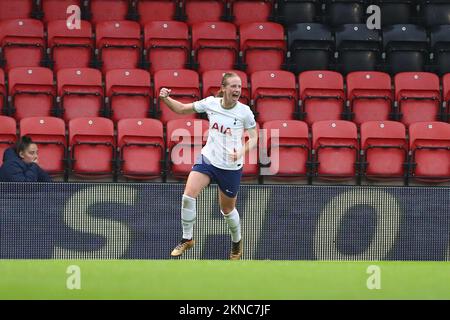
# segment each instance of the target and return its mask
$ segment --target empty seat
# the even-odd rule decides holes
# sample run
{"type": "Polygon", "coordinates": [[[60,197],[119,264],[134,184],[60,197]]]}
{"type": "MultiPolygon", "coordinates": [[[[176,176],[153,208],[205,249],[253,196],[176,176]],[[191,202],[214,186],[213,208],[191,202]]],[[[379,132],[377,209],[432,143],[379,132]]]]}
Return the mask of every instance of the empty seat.
{"type": "MultiPolygon", "coordinates": [[[[154,96],[159,98],[159,90],[164,87],[171,89],[171,96],[181,102],[186,103],[190,103],[200,99],[199,78],[197,73],[192,70],[163,70],[157,71],[154,75],[154,96]]],[[[194,119],[196,114],[190,114],[184,115],[178,114],[170,110],[164,102],[158,99],[157,106],[158,117],[165,125],[169,120],[180,119],[194,119]]]]}
{"type": "Polygon", "coordinates": [[[28,19],[18,19],[16,20],[8,20],[0,21],[0,43],[2,50],[2,57],[4,64],[5,71],[8,71],[10,68],[22,66],[40,66],[45,54],[44,28],[42,22],[38,20],[28,19]]]}
{"type": "Polygon", "coordinates": [[[0,0],[0,20],[17,19],[24,19],[31,18],[33,10],[33,0],[0,0]]]}
{"type": "Polygon", "coordinates": [[[82,6],[81,0],[42,0],[41,3],[42,3],[43,19],[45,23],[56,20],[65,20],[72,15],[72,10],[68,15],[67,10],[72,5],[78,6],[81,10],[82,6]]]}
{"type": "Polygon", "coordinates": [[[56,72],[63,68],[85,68],[89,67],[93,57],[94,47],[91,25],[88,21],[80,20],[80,29],[68,29],[66,20],[57,20],[55,21],[50,21],[47,26],[48,34],[48,46],[50,53],[50,57],[54,63],[53,68],[56,72]]]}
{"type": "Polygon", "coordinates": [[[434,71],[441,75],[445,74],[450,72],[450,25],[443,25],[434,27],[430,31],[430,43],[433,55],[433,63],[434,71]]]}
{"type": "Polygon", "coordinates": [[[450,179],[450,124],[441,122],[433,122],[419,122],[411,124],[409,128],[409,136],[410,160],[412,165],[411,176],[419,180],[437,182],[450,179]]]}
{"type": "Polygon", "coordinates": [[[394,25],[383,28],[383,43],[386,60],[386,70],[392,74],[395,74],[399,72],[412,71],[421,71],[424,69],[424,65],[428,62],[428,41],[425,29],[419,26],[408,24],[403,25],[394,25]]]}
{"type": "Polygon", "coordinates": [[[97,59],[101,61],[103,74],[112,69],[134,68],[138,67],[141,57],[140,27],[138,23],[133,21],[105,21],[97,24],[96,29],[96,45],[98,52],[97,59]]]}
{"type": "Polygon", "coordinates": [[[148,22],[159,21],[170,21],[176,19],[177,11],[177,0],[138,0],[137,5],[137,9],[141,26],[145,26],[148,22]]]}
{"type": "Polygon", "coordinates": [[[287,32],[289,55],[288,63],[289,69],[297,74],[304,71],[313,70],[328,70],[330,65],[333,61],[334,55],[334,40],[331,32],[328,27],[328,26],[316,23],[303,23],[289,26],[287,32]]]}
{"type": "Polygon", "coordinates": [[[422,17],[424,21],[425,26],[429,27],[433,26],[450,24],[450,3],[446,0],[421,0],[421,11],[422,17]]]}
{"type": "Polygon", "coordinates": [[[320,0],[278,0],[277,21],[288,27],[295,24],[300,23],[311,23],[316,21],[317,16],[319,16],[320,10],[320,0]]]}
{"type": "Polygon", "coordinates": [[[407,161],[408,153],[408,145],[406,141],[406,131],[405,127],[402,123],[393,121],[369,121],[361,124],[361,151],[363,167],[362,173],[365,177],[375,179],[385,179],[406,178],[407,169],[405,165],[407,161]]]}
{"type": "Polygon", "coordinates": [[[313,176],[325,179],[342,180],[354,178],[356,174],[357,161],[359,152],[358,147],[357,128],[355,124],[351,122],[342,120],[336,120],[334,121],[321,121],[315,122],[312,126],[312,149],[313,165],[312,172],[313,176]]]}
{"type": "Polygon", "coordinates": [[[264,159],[260,159],[261,167],[267,167],[267,171],[261,171],[261,174],[268,177],[297,177],[299,176],[306,177],[308,173],[308,167],[310,147],[308,130],[308,126],[305,122],[297,120],[276,120],[265,122],[263,126],[263,145],[265,148],[268,162],[264,164],[264,159]]]}
{"type": "Polygon", "coordinates": [[[109,119],[97,117],[75,118],[69,122],[69,146],[71,166],[71,172],[77,175],[85,177],[103,177],[112,176],[114,169],[113,162],[115,159],[115,146],[113,122],[109,119]]]}
{"type": "Polygon", "coordinates": [[[220,21],[225,18],[226,8],[226,2],[228,1],[222,0],[181,0],[183,10],[183,14],[186,18],[186,22],[190,25],[197,23],[204,22],[215,22],[220,21]]]}
{"type": "Polygon", "coordinates": [[[65,170],[66,148],[65,123],[62,119],[51,117],[29,117],[21,120],[20,123],[20,136],[29,135],[39,148],[39,165],[47,172],[53,175],[63,174],[65,170]]]}
{"type": "Polygon", "coordinates": [[[120,174],[125,177],[135,179],[149,179],[161,177],[163,173],[163,168],[165,148],[162,123],[158,120],[154,119],[130,119],[121,119],[117,125],[117,135],[118,147],[120,158],[120,174]]]}
{"type": "Polygon", "coordinates": [[[335,32],[336,43],[336,48],[338,52],[338,70],[345,74],[355,71],[365,71],[376,70],[381,61],[381,38],[378,30],[369,30],[365,24],[348,24],[340,26],[335,32]]]}
{"type": "Polygon", "coordinates": [[[399,117],[404,124],[408,126],[412,123],[422,121],[438,121],[441,112],[440,108],[441,102],[439,78],[436,74],[421,72],[405,72],[397,74],[394,78],[396,104],[399,117]]]}
{"type": "Polygon", "coordinates": [[[145,60],[149,65],[149,69],[151,73],[159,70],[170,69],[181,69],[186,68],[189,59],[191,47],[190,43],[188,27],[186,23],[177,21],[154,21],[146,24],[144,28],[145,60]]]}
{"type": "Polygon", "coordinates": [[[152,94],[150,74],[147,71],[138,69],[119,69],[109,71],[106,75],[106,94],[108,98],[109,111],[111,112],[111,117],[114,122],[127,118],[146,118],[151,116],[151,110],[153,94],[152,94]]]}
{"type": "Polygon", "coordinates": [[[310,125],[317,121],[326,120],[336,120],[341,119],[344,108],[345,96],[343,78],[341,74],[333,71],[305,71],[299,75],[299,90],[301,102],[301,109],[303,120],[310,125]]]}
{"type": "Polygon", "coordinates": [[[329,25],[334,27],[345,24],[359,24],[364,22],[363,19],[365,11],[364,0],[326,0],[326,21],[329,25]]]}
{"type": "Polygon", "coordinates": [[[89,0],[89,8],[91,16],[91,23],[95,24],[106,21],[115,21],[126,20],[129,8],[129,0],[89,0]]]}
{"type": "Polygon", "coordinates": [[[17,120],[21,120],[22,118],[34,116],[51,116],[54,112],[56,94],[53,79],[53,74],[51,70],[43,67],[20,67],[11,69],[8,74],[9,82],[9,100],[11,108],[11,112],[17,120]]]}
{"type": "Polygon", "coordinates": [[[270,0],[229,0],[229,6],[231,18],[232,21],[235,25],[239,26],[246,23],[258,22],[262,22],[269,21],[272,15],[273,5],[274,1],[270,0]]]}
{"type": "Polygon", "coordinates": [[[8,114],[7,103],[7,95],[5,83],[5,77],[4,73],[2,69],[0,69],[0,115],[4,115],[8,114]]]}
{"type": "Polygon", "coordinates": [[[348,74],[346,78],[347,88],[347,97],[352,119],[358,126],[367,121],[374,121],[378,120],[383,121],[389,120],[391,115],[393,102],[393,94],[392,90],[391,79],[388,74],[380,72],[368,72],[360,71],[348,74]]]}
{"type": "Polygon", "coordinates": [[[222,80],[224,73],[228,72],[232,72],[237,74],[241,78],[242,84],[241,91],[240,102],[249,105],[250,103],[250,95],[248,83],[247,76],[243,71],[237,70],[211,70],[205,71],[202,75],[202,97],[205,98],[209,96],[215,96],[220,89],[222,80]]]}
{"type": "MultiPolygon", "coordinates": [[[[259,165],[259,144],[257,146],[245,154],[244,159],[244,164],[242,170],[242,179],[249,180],[255,180],[259,175],[260,170],[259,165]]],[[[242,139],[242,144],[245,145],[249,138],[248,130],[245,130],[242,139]]],[[[256,131],[259,138],[260,126],[257,122],[255,129],[256,131]]]]}
{"type": "Polygon", "coordinates": [[[260,71],[254,72],[251,76],[251,84],[253,107],[257,117],[256,118],[259,123],[265,123],[266,121],[277,120],[292,120],[296,118],[298,102],[298,97],[296,85],[296,79],[293,73],[286,71],[277,70],[275,71],[260,71]]]}
{"type": "Polygon", "coordinates": [[[167,122],[167,143],[169,164],[168,165],[168,174],[173,177],[179,178],[183,178],[187,176],[191,170],[197,158],[200,154],[201,150],[207,139],[207,133],[209,126],[207,120],[195,119],[175,119],[167,122]]]}
{"type": "Polygon", "coordinates": [[[286,45],[284,39],[284,31],[282,25],[270,22],[264,22],[260,23],[248,23],[240,26],[240,48],[246,72],[249,75],[256,71],[267,70],[274,70],[281,69],[285,59],[286,45]]]}
{"type": "Polygon", "coordinates": [[[239,49],[237,39],[237,31],[234,24],[226,22],[203,22],[199,23],[195,23],[192,27],[192,45],[194,52],[194,61],[198,67],[198,72],[202,73],[207,70],[226,69],[234,69],[236,65],[239,49]]]}
{"type": "Polygon", "coordinates": [[[397,24],[408,24],[412,23],[415,15],[416,7],[415,9],[416,4],[414,0],[378,0],[374,2],[370,2],[370,4],[375,4],[379,6],[381,10],[381,25],[385,26],[397,24]]]}
{"type": "Polygon", "coordinates": [[[101,74],[99,70],[87,68],[70,68],[58,71],[57,76],[57,81],[58,95],[60,102],[60,109],[66,122],[79,117],[100,117],[103,106],[103,101],[104,97],[101,74]]]}
{"type": "Polygon", "coordinates": [[[442,80],[443,80],[442,93],[444,103],[443,106],[445,116],[443,118],[444,122],[450,120],[450,113],[449,109],[450,101],[450,73],[445,75],[444,76],[442,80]]]}
{"type": "Polygon", "coordinates": [[[17,135],[16,122],[14,118],[9,117],[0,115],[0,167],[3,163],[3,155],[5,150],[10,147],[14,145],[17,139],[17,135]]]}

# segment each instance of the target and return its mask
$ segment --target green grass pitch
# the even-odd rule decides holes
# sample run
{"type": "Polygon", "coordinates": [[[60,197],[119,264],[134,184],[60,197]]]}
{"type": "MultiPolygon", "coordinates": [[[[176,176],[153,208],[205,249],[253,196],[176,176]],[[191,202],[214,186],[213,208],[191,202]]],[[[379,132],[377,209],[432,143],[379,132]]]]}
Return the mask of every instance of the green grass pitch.
{"type": "Polygon", "coordinates": [[[207,299],[231,300],[254,299],[289,300],[312,299],[450,299],[450,262],[400,262],[372,261],[356,262],[282,261],[230,261],[208,260],[100,260],[89,261],[52,260],[0,260],[0,299],[156,299],[160,300],[173,299],[207,299]],[[74,272],[69,266],[77,266],[78,271],[74,272]],[[72,288],[74,284],[79,285],[80,289],[72,288]]]}

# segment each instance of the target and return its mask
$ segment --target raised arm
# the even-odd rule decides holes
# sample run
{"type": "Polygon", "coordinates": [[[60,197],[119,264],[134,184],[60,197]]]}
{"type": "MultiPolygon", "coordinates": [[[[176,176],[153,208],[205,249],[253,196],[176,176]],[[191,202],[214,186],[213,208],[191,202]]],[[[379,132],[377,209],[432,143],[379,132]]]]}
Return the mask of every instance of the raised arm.
{"type": "Polygon", "coordinates": [[[180,114],[191,114],[196,112],[194,108],[194,104],[192,103],[182,103],[170,97],[169,97],[171,90],[166,88],[161,88],[160,92],[159,97],[173,112],[180,114]]]}

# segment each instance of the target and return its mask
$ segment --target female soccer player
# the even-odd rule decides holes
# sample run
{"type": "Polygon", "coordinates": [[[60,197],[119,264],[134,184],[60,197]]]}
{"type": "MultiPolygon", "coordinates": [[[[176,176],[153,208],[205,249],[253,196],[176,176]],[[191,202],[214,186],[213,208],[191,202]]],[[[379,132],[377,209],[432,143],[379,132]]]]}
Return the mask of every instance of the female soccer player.
{"type": "Polygon", "coordinates": [[[235,206],[242,173],[243,161],[245,154],[255,147],[257,143],[256,123],[251,109],[246,105],[239,102],[242,84],[240,77],[234,73],[225,73],[222,79],[221,87],[216,97],[212,96],[192,103],[182,103],[170,97],[170,89],[164,88],[160,89],[160,97],[171,110],[180,114],[202,113],[206,112],[209,119],[209,132],[207,142],[203,148],[200,155],[189,174],[182,199],[181,214],[183,232],[182,241],[171,251],[171,256],[179,256],[196,243],[193,239],[193,228],[196,218],[196,199],[202,190],[213,181],[219,185],[219,206],[231,233],[232,245],[230,259],[239,260],[242,254],[241,229],[239,214],[235,206]],[[242,142],[244,130],[249,130],[249,139],[243,147],[242,142]]]}

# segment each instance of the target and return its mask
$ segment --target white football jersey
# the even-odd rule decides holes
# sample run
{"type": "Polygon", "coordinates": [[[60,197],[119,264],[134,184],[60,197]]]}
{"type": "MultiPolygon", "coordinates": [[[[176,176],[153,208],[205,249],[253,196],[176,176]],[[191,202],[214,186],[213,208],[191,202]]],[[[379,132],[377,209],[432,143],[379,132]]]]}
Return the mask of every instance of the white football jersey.
{"type": "Polygon", "coordinates": [[[241,150],[243,147],[242,140],[245,129],[255,128],[256,124],[254,116],[249,106],[238,102],[232,109],[224,109],[221,104],[222,98],[211,96],[199,101],[194,102],[194,108],[197,113],[201,113],[206,112],[209,120],[209,131],[206,145],[202,149],[202,153],[215,167],[227,170],[237,170],[243,167],[244,156],[236,161],[231,160],[230,155],[232,152],[241,150]]]}

